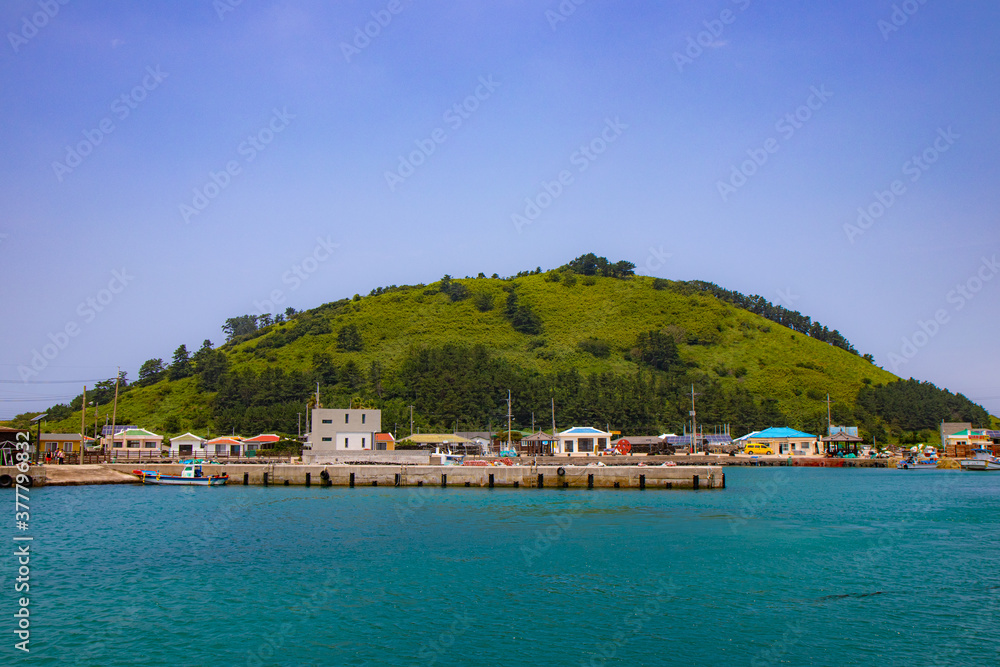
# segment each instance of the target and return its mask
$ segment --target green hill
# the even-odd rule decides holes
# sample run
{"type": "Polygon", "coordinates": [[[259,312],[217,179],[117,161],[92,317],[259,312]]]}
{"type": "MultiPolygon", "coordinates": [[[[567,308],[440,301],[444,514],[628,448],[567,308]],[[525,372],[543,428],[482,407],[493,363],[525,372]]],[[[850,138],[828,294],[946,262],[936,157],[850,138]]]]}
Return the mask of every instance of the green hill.
{"type": "MultiPolygon", "coordinates": [[[[227,320],[228,342],[215,350],[206,344],[188,360],[184,349],[163,369],[152,359],[120,396],[118,423],[134,423],[171,436],[185,431],[251,434],[265,430],[294,435],[318,384],[324,407],[366,404],[383,409],[383,428],[408,433],[411,408],[421,430],[481,430],[505,420],[507,389],[511,389],[516,424],[525,428],[551,423],[551,399],[555,399],[557,425],[588,424],[634,433],[681,431],[688,418],[691,384],[696,386],[699,422],[708,430],[730,423],[734,435],[775,424],[816,432],[825,428],[829,393],[834,423],[857,424],[880,439],[934,439],[932,431],[941,419],[990,424],[989,414],[966,399],[923,382],[903,381],[857,354],[845,339],[796,313],[704,283],[683,283],[631,275],[631,265],[580,266],[580,258],[561,270],[528,272],[512,278],[447,278],[437,284],[374,289],[370,296],[341,300],[276,319],[247,316],[227,320]],[[790,322],[797,332],[773,320],[790,322]],[[769,319],[735,304],[767,314],[769,319]]],[[[52,407],[48,430],[79,430],[79,398],[68,406],[52,407]]],[[[109,405],[113,382],[97,388],[99,403],[109,405]]]]}

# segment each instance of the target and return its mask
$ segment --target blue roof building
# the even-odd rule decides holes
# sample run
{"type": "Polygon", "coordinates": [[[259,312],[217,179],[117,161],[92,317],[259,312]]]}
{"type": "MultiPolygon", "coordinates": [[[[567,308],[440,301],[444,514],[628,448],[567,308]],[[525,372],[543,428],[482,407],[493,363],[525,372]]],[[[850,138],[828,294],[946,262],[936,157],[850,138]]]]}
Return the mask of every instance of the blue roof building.
{"type": "Polygon", "coordinates": [[[554,454],[577,455],[591,455],[598,454],[609,445],[611,438],[611,433],[590,427],[573,427],[557,434],[554,450],[554,454]]]}
{"type": "Polygon", "coordinates": [[[818,436],[806,433],[787,427],[772,427],[764,430],[750,433],[738,439],[739,442],[750,442],[769,445],[779,455],[803,455],[820,454],[820,440],[818,436]]]}

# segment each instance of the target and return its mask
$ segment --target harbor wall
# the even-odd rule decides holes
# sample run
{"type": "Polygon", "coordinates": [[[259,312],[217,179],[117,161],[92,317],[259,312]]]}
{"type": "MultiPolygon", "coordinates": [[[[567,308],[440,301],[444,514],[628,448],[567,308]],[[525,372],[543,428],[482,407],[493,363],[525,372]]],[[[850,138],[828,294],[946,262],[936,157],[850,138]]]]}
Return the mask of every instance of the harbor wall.
{"type": "MultiPolygon", "coordinates": [[[[46,482],[46,472],[44,466],[30,466],[27,475],[32,479],[31,486],[44,486],[46,482]]],[[[0,466],[0,486],[4,485],[6,481],[6,477],[10,477],[10,488],[14,487],[18,474],[23,474],[14,466],[0,466]]]]}
{"type": "MultiPolygon", "coordinates": [[[[203,464],[202,468],[205,475],[229,474],[229,485],[362,486],[434,486],[534,488],[711,489],[725,487],[724,470],[717,466],[652,467],[630,466],[611,467],[556,465],[524,466],[441,466],[419,465],[250,465],[203,464]]],[[[156,470],[164,474],[179,475],[184,467],[175,463],[142,466],[143,470],[156,470]]],[[[108,464],[110,468],[129,472],[137,467],[123,464],[108,464]]]]}

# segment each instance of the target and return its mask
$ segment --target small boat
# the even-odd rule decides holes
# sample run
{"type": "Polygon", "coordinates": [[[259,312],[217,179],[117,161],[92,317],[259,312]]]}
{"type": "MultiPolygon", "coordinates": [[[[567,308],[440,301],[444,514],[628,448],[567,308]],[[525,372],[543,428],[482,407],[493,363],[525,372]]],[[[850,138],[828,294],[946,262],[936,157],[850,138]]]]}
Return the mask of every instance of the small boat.
{"type": "Polygon", "coordinates": [[[902,460],[897,463],[896,468],[904,470],[932,470],[937,469],[938,459],[935,448],[931,447],[926,447],[923,452],[923,457],[918,447],[913,447],[908,454],[905,455],[902,460]]]}
{"type": "Polygon", "coordinates": [[[144,484],[179,485],[193,485],[206,486],[225,485],[229,478],[228,474],[205,476],[200,465],[186,465],[181,475],[166,475],[157,471],[141,470],[133,470],[132,473],[138,475],[144,484]]]}
{"type": "Polygon", "coordinates": [[[973,450],[972,458],[960,460],[960,464],[963,470],[983,471],[990,470],[1000,470],[1000,457],[994,456],[986,448],[978,448],[973,450]]]}

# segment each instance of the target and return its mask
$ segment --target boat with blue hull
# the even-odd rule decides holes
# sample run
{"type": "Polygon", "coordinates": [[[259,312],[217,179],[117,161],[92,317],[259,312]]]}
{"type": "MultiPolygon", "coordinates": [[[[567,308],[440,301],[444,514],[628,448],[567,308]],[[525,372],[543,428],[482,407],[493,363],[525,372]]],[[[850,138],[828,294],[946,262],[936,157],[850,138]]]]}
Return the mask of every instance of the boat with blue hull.
{"type": "Polygon", "coordinates": [[[175,485],[219,486],[225,485],[229,478],[228,474],[205,476],[200,465],[186,465],[181,475],[171,475],[163,474],[157,471],[143,470],[132,470],[133,474],[138,475],[143,484],[175,485]]]}

